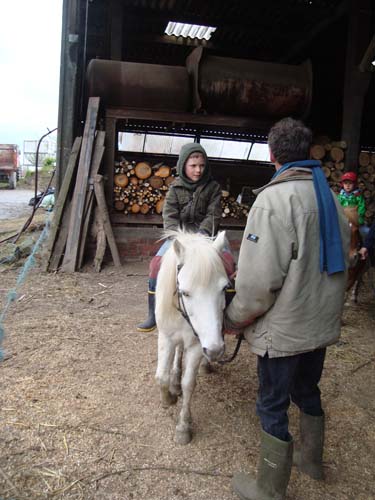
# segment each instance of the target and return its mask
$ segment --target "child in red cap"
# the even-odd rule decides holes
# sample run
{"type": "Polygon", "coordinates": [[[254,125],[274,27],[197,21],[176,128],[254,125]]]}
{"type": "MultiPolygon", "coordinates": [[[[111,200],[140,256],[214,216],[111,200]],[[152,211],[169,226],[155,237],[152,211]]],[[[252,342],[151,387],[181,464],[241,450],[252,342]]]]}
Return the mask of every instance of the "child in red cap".
{"type": "Polygon", "coordinates": [[[340,203],[344,208],[349,207],[356,207],[358,214],[358,225],[361,226],[364,224],[364,219],[366,210],[364,197],[361,192],[357,186],[357,176],[355,172],[347,172],[342,175],[341,182],[342,188],[338,194],[338,198],[340,203]]]}

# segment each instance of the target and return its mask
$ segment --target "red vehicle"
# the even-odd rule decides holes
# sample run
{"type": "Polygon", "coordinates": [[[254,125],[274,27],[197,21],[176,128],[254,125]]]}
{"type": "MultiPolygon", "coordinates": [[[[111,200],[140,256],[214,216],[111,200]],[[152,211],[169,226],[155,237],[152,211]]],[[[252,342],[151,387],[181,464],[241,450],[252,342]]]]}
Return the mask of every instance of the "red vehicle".
{"type": "Polygon", "coordinates": [[[19,168],[19,150],[18,145],[14,144],[0,144],[0,181],[7,180],[10,189],[15,189],[17,183],[19,168]]]}

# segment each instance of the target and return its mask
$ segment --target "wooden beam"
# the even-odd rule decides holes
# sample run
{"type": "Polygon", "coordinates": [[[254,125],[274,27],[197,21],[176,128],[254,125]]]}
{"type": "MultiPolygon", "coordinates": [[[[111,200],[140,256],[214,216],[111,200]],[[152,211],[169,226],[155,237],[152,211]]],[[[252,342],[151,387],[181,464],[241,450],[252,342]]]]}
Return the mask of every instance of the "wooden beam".
{"type": "Polygon", "coordinates": [[[364,72],[369,71],[374,72],[375,70],[375,66],[371,64],[375,59],[375,36],[374,34],[369,44],[359,65],[359,71],[364,72]]]}
{"type": "Polygon", "coordinates": [[[364,98],[367,92],[371,76],[371,73],[360,73],[358,65],[362,54],[367,44],[372,29],[370,12],[371,6],[369,0],[351,0],[349,15],[346,62],[344,88],[343,113],[343,118],[341,139],[347,142],[347,147],[345,159],[346,169],[357,170],[359,154],[364,98]]]}
{"type": "MultiPolygon", "coordinates": [[[[168,121],[172,123],[187,124],[192,124],[204,126],[224,127],[243,128],[252,131],[256,134],[263,133],[267,133],[274,120],[267,120],[255,119],[250,117],[240,116],[218,115],[210,115],[190,113],[162,111],[142,110],[138,108],[106,108],[106,118],[115,120],[126,119],[135,119],[161,121],[168,121]]],[[[107,133],[107,141],[110,139],[107,133]]],[[[107,129],[107,121],[106,123],[106,131],[107,129]]]]}
{"type": "Polygon", "coordinates": [[[79,29],[81,18],[81,11],[79,7],[79,0],[64,0],[63,5],[62,39],[61,48],[59,95],[57,144],[56,193],[57,196],[63,180],[68,163],[70,153],[75,135],[75,130],[77,122],[76,102],[79,56],[80,45],[82,44],[82,38],[79,34],[79,29]]]}

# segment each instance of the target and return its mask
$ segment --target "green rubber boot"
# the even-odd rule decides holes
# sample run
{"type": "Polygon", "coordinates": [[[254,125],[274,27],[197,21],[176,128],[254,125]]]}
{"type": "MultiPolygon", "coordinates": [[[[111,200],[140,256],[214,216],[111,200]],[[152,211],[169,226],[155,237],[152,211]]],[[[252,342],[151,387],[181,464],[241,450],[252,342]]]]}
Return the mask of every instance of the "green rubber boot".
{"type": "Polygon", "coordinates": [[[257,478],[256,479],[249,475],[244,473],[240,473],[235,475],[232,481],[232,487],[234,492],[238,495],[241,500],[284,500],[286,497],[286,492],[290,477],[292,464],[293,452],[293,441],[286,442],[262,431],[261,438],[261,447],[257,478]]]}
{"type": "Polygon", "coordinates": [[[323,416],[311,416],[301,412],[300,415],[300,444],[293,454],[293,463],[297,466],[299,470],[315,480],[324,480],[323,461],[324,435],[325,420],[323,416]]]}
{"type": "Polygon", "coordinates": [[[153,331],[156,327],[155,310],[155,292],[149,290],[148,293],[148,317],[145,321],[140,324],[137,325],[136,329],[140,332],[149,332],[153,331]]]}

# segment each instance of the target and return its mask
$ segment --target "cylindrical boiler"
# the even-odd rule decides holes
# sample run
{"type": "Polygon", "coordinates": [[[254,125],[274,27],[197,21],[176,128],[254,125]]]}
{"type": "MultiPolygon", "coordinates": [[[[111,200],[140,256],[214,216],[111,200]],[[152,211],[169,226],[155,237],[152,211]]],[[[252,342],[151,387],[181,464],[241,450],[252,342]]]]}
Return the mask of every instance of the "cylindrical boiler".
{"type": "Polygon", "coordinates": [[[196,109],[211,113],[248,116],[265,119],[276,119],[287,116],[304,117],[309,111],[312,93],[312,69],[309,61],[297,66],[256,61],[219,57],[207,55],[199,48],[194,50],[187,60],[187,69],[191,78],[194,91],[193,101],[196,109]]]}
{"type": "Polygon", "coordinates": [[[106,106],[120,106],[144,109],[187,112],[191,107],[188,73],[184,67],[150,64],[92,59],[89,64],[87,70],[87,79],[89,96],[99,96],[106,106]]]}

